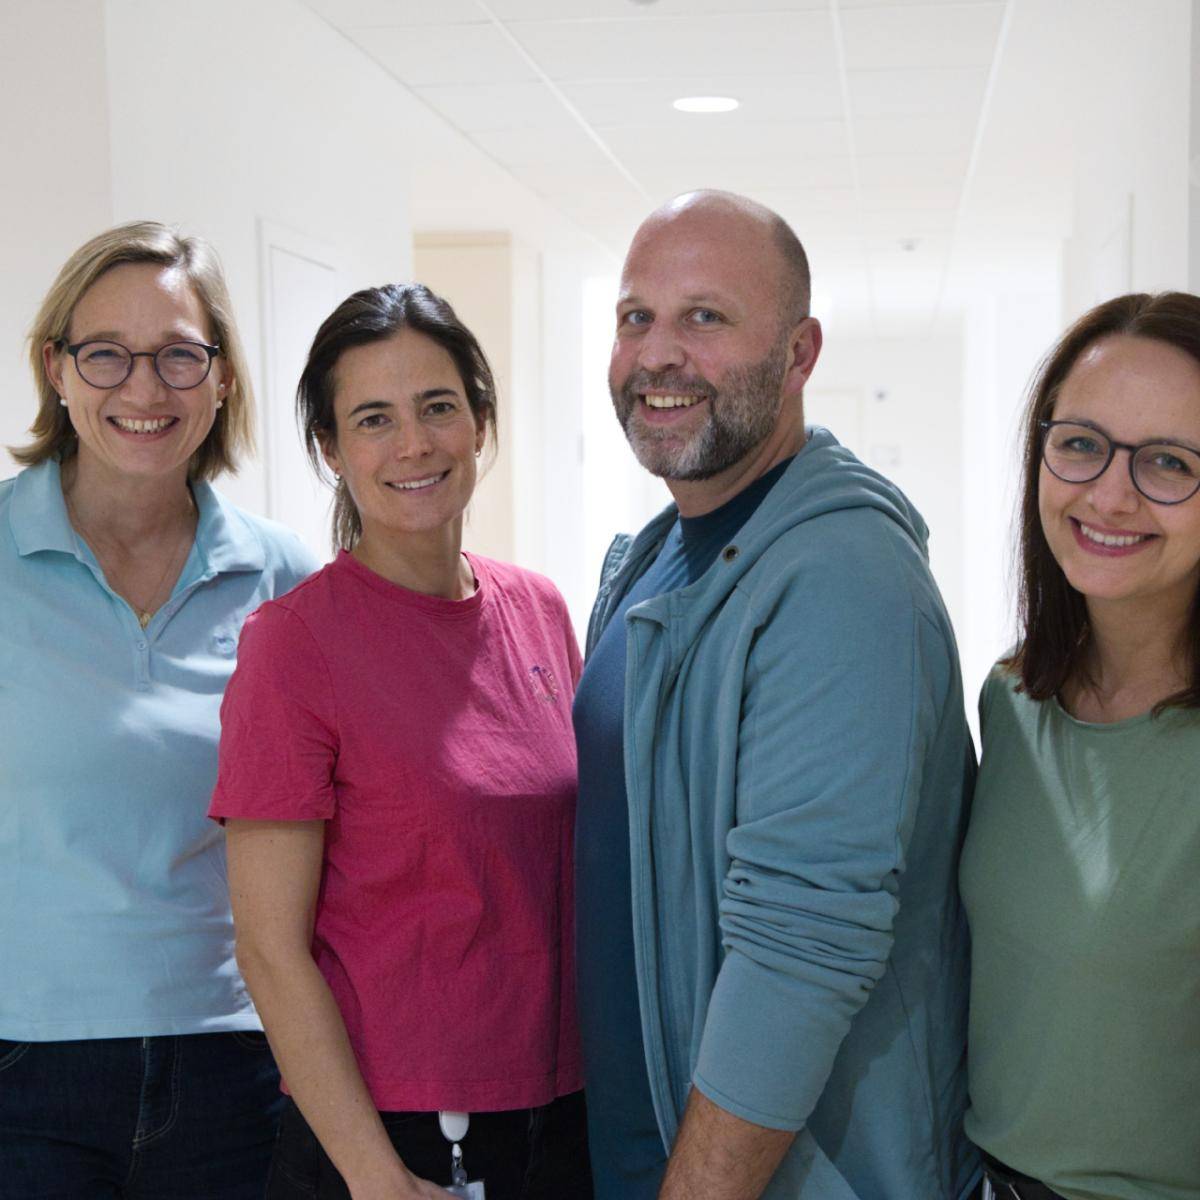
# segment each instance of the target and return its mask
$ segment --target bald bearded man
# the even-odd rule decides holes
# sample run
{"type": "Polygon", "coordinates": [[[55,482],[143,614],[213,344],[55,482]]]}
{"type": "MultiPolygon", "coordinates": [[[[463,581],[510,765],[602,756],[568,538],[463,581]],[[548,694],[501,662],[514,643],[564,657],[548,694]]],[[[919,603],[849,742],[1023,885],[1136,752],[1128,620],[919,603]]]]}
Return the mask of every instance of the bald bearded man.
{"type": "Polygon", "coordinates": [[[665,480],[675,502],[636,537],[620,536],[608,553],[588,636],[588,660],[574,706],[580,773],[576,863],[579,982],[593,1164],[599,1200],[960,1200],[979,1180],[976,1154],[963,1137],[967,937],[955,879],[973,763],[952,629],[927,564],[925,523],[903,495],[821,429],[805,429],[802,392],[822,350],[804,249],[780,216],[740,196],[702,191],[677,198],[648,217],[633,240],[622,274],[609,382],[617,416],[641,465],[665,480]]]}

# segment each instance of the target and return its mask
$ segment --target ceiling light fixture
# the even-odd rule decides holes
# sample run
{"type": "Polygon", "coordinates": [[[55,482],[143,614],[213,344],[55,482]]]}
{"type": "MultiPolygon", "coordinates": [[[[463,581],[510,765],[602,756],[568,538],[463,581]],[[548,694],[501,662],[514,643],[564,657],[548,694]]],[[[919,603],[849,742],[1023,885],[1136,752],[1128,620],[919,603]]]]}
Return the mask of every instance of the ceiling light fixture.
{"type": "Polygon", "coordinates": [[[677,99],[673,101],[673,107],[679,111],[693,113],[716,113],[733,111],[739,107],[739,101],[733,97],[711,96],[692,96],[677,99]]]}

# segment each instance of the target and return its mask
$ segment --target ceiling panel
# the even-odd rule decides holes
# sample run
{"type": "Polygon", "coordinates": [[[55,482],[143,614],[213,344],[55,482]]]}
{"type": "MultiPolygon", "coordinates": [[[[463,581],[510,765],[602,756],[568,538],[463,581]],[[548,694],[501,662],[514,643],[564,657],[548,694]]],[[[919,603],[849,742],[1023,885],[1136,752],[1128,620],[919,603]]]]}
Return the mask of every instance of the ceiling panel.
{"type": "Polygon", "coordinates": [[[622,161],[636,170],[636,164],[670,165],[673,160],[707,159],[711,161],[741,162],[749,159],[772,158],[793,159],[799,164],[805,155],[836,156],[847,154],[848,144],[845,124],[838,120],[763,124],[732,120],[719,123],[679,123],[667,136],[639,125],[605,127],[601,132],[604,140],[622,161]]]}
{"type": "Polygon", "coordinates": [[[502,20],[589,20],[605,17],[621,17],[647,20],[656,17],[691,17],[714,13],[737,14],[757,12],[825,12],[829,6],[829,0],[652,0],[638,4],[637,0],[485,0],[488,7],[502,20]]]}
{"type": "Polygon", "coordinates": [[[862,9],[842,13],[847,69],[851,71],[904,67],[911,68],[989,66],[993,57],[1004,7],[1002,3],[972,5],[862,9]]]}
{"type": "Polygon", "coordinates": [[[713,14],[729,14],[744,15],[760,12],[774,13],[784,11],[827,11],[828,0],[707,0],[654,0],[653,6],[633,0],[485,0],[491,10],[501,20],[628,18],[645,20],[666,16],[691,16],[713,14]]]}
{"type": "Polygon", "coordinates": [[[415,89],[417,94],[460,129],[468,133],[507,129],[512,127],[537,128],[552,122],[560,123],[565,115],[562,107],[550,88],[540,81],[514,83],[420,87],[415,89]]]}
{"type": "Polygon", "coordinates": [[[444,25],[467,23],[486,23],[489,19],[474,0],[438,0],[435,5],[426,0],[306,0],[309,7],[340,28],[367,26],[444,25]]]}
{"type": "Polygon", "coordinates": [[[914,238],[922,239],[934,236],[948,235],[954,230],[955,214],[945,210],[937,212],[921,211],[899,212],[887,211],[863,212],[857,217],[856,228],[865,240],[878,239],[890,242],[897,246],[914,238]]]}
{"type": "Polygon", "coordinates": [[[994,5],[997,0],[839,0],[839,8],[843,10],[852,9],[901,8],[944,6],[958,6],[974,4],[983,5],[994,5]]]}
{"type": "Polygon", "coordinates": [[[672,193],[686,187],[711,187],[754,195],[762,191],[804,190],[808,188],[853,187],[852,161],[849,156],[791,156],[776,154],[751,160],[729,161],[721,157],[709,155],[662,165],[641,160],[635,163],[637,179],[653,194],[672,193]]]}
{"type": "Polygon", "coordinates": [[[613,164],[605,158],[602,162],[572,163],[559,161],[529,164],[513,164],[507,167],[518,180],[540,195],[564,195],[576,191],[582,192],[610,189],[625,183],[624,178],[613,164]]]}
{"type": "Polygon", "coordinates": [[[861,154],[858,158],[859,182],[865,187],[903,186],[910,184],[936,185],[962,182],[969,160],[968,150],[964,148],[956,154],[861,154]]]}
{"type": "MultiPolygon", "coordinates": [[[[517,127],[502,130],[484,131],[472,135],[472,140],[501,163],[510,167],[541,164],[564,164],[599,167],[609,162],[598,146],[573,122],[564,114],[560,114],[558,123],[547,123],[537,128],[517,127]]],[[[616,177],[621,177],[614,169],[616,177]]]]}
{"type": "Polygon", "coordinates": [[[923,116],[966,110],[977,113],[982,101],[988,73],[984,67],[931,69],[859,71],[849,73],[850,102],[854,117],[923,116]]]}
{"type": "Polygon", "coordinates": [[[854,125],[856,148],[861,155],[892,154],[951,154],[969,151],[973,140],[978,114],[971,112],[959,112],[950,115],[918,118],[888,117],[856,120],[854,125]]]}
{"type": "Polygon", "coordinates": [[[706,76],[683,75],[620,81],[563,82],[562,91],[590,122],[597,125],[643,122],[655,123],[683,119],[694,121],[718,121],[731,114],[680,114],[670,106],[676,98],[701,94],[732,96],[741,102],[736,115],[756,122],[805,116],[811,118],[833,118],[845,115],[839,81],[834,73],[771,77],[718,75],[706,76]]]}
{"type": "Polygon", "coordinates": [[[861,212],[866,213],[925,213],[936,214],[940,217],[953,214],[957,208],[961,192],[961,185],[947,184],[939,186],[918,184],[914,186],[865,188],[860,189],[861,212]]]}
{"type": "Polygon", "coordinates": [[[536,80],[536,74],[520,57],[497,29],[489,24],[433,27],[354,29],[346,30],[369,54],[405,83],[416,86],[518,82],[536,80]]]}
{"type": "Polygon", "coordinates": [[[585,23],[564,21],[524,22],[509,27],[546,73],[557,80],[619,80],[660,77],[668,67],[674,75],[684,63],[690,76],[767,75],[825,71],[835,59],[831,23],[824,11],[742,16],[702,16],[674,19],[603,20],[585,23]]]}
{"type": "Polygon", "coordinates": [[[853,189],[826,188],[822,189],[806,189],[802,192],[791,191],[779,192],[765,190],[762,194],[765,198],[763,202],[774,208],[783,206],[796,213],[800,219],[818,214],[828,214],[849,215],[853,220],[856,204],[856,196],[853,189]]]}

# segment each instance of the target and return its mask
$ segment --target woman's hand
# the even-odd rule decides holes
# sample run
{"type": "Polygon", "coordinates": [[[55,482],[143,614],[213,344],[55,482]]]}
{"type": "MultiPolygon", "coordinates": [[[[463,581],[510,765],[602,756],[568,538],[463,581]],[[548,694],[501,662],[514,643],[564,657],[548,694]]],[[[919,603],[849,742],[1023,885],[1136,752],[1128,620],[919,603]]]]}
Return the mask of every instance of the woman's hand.
{"type": "Polygon", "coordinates": [[[403,1174],[396,1179],[374,1182],[349,1188],[352,1200],[454,1200],[453,1196],[443,1188],[427,1180],[416,1177],[402,1166],[397,1158],[397,1165],[403,1174]]]}
{"type": "Polygon", "coordinates": [[[409,1195],[415,1200],[455,1200],[451,1193],[427,1180],[421,1179],[410,1175],[413,1189],[409,1195]]]}

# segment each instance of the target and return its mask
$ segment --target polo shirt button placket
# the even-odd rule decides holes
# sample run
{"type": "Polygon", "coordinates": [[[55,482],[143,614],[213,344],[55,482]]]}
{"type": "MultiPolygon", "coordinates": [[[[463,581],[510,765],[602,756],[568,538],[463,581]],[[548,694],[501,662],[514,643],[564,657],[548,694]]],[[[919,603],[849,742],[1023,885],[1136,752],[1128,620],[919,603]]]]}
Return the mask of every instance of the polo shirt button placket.
{"type": "Polygon", "coordinates": [[[149,644],[144,634],[134,642],[135,647],[134,670],[136,687],[138,691],[149,691],[151,686],[149,668],[149,644]]]}

